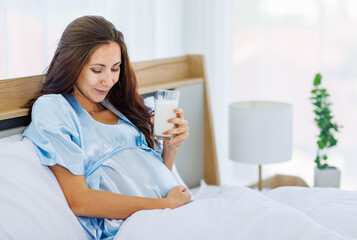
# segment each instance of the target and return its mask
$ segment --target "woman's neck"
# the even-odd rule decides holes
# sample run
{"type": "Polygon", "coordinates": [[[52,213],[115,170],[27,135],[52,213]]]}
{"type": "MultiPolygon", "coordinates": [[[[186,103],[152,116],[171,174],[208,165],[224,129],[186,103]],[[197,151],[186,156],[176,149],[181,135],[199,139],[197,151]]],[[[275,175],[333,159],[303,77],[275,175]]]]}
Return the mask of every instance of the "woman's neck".
{"type": "Polygon", "coordinates": [[[103,106],[101,104],[94,102],[90,100],[84,95],[75,87],[72,93],[72,94],[80,104],[88,113],[92,115],[103,110],[103,106]]]}

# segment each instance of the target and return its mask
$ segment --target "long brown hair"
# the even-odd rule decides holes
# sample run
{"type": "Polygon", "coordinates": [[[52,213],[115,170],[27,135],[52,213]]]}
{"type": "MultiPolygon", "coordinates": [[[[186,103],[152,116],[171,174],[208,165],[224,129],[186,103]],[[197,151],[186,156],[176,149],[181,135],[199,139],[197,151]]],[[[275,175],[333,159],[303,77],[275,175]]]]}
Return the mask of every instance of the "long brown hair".
{"type": "Polygon", "coordinates": [[[112,87],[107,96],[108,100],[120,111],[144,134],[149,147],[153,148],[154,144],[152,131],[153,128],[150,120],[151,114],[137,91],[137,80],[133,68],[129,59],[126,44],[125,45],[123,34],[115,28],[113,24],[102,17],[98,16],[84,16],[74,20],[67,26],[62,35],[59,43],[52,60],[45,75],[43,83],[43,87],[38,97],[28,103],[31,109],[35,99],[42,95],[51,94],[63,94],[72,93],[74,85],[84,65],[88,62],[90,57],[99,46],[113,42],[117,42],[121,49],[121,57],[120,74],[118,82],[112,87]]]}

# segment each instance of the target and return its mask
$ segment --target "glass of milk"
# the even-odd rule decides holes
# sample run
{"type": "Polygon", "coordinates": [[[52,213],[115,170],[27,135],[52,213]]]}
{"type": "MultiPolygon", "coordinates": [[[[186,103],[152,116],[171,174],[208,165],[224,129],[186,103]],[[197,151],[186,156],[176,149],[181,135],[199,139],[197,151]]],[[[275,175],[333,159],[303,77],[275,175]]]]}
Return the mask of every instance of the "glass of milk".
{"type": "Polygon", "coordinates": [[[168,130],[174,128],[174,124],[167,121],[168,119],[176,117],[176,113],[173,110],[178,107],[179,97],[179,91],[169,90],[157,90],[155,96],[155,105],[154,128],[154,138],[166,141],[171,139],[172,135],[166,135],[162,133],[168,130]]]}

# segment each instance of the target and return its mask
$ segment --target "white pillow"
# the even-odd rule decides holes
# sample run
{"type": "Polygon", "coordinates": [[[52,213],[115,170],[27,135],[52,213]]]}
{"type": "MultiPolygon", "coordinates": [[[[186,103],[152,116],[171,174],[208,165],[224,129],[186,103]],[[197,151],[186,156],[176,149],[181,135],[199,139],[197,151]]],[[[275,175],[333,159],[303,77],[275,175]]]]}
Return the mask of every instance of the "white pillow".
{"type": "Polygon", "coordinates": [[[63,193],[55,177],[48,167],[42,165],[38,158],[36,150],[32,142],[27,139],[23,139],[19,135],[8,138],[0,139],[0,227],[0,239],[7,239],[90,239],[90,237],[81,225],[70,209],[67,203],[63,193]]]}

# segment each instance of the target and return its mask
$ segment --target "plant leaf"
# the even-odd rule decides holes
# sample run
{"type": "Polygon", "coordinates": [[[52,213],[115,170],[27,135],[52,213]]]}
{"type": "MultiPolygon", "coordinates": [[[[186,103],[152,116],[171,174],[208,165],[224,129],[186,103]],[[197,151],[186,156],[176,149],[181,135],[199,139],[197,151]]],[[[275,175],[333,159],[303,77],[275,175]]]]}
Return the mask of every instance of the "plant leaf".
{"type": "Polygon", "coordinates": [[[313,161],[317,164],[317,168],[321,169],[320,158],[320,157],[321,156],[317,155],[315,161],[313,161]]]}
{"type": "Polygon", "coordinates": [[[321,115],[321,112],[317,110],[314,110],[314,113],[319,116],[321,115]]]}
{"type": "Polygon", "coordinates": [[[319,108],[321,108],[321,102],[319,101],[316,102],[312,104],[316,106],[319,108]]]}
{"type": "Polygon", "coordinates": [[[319,149],[323,149],[326,145],[326,139],[325,141],[321,140],[318,140],[317,142],[319,149]]]}
{"type": "Polygon", "coordinates": [[[331,135],[331,138],[329,142],[329,147],[332,147],[336,145],[337,144],[337,140],[331,135]]]}
{"type": "Polygon", "coordinates": [[[321,169],[324,169],[328,167],[329,166],[326,162],[325,164],[323,164],[321,169]]]}
{"type": "Polygon", "coordinates": [[[316,86],[320,85],[321,81],[321,77],[322,78],[320,73],[317,73],[315,76],[314,82],[313,85],[316,86]]]}

